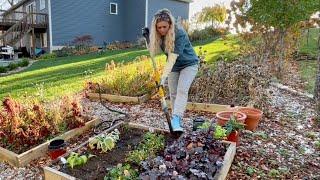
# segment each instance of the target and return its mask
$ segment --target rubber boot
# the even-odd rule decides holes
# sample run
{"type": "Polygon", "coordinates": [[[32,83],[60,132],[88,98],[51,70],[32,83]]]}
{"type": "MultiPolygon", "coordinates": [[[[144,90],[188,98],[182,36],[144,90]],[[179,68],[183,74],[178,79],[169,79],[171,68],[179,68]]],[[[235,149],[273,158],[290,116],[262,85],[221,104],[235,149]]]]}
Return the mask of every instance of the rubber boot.
{"type": "Polygon", "coordinates": [[[184,131],[182,127],[181,126],[181,117],[177,115],[173,115],[171,121],[171,125],[173,132],[177,132],[182,133],[184,131]]]}

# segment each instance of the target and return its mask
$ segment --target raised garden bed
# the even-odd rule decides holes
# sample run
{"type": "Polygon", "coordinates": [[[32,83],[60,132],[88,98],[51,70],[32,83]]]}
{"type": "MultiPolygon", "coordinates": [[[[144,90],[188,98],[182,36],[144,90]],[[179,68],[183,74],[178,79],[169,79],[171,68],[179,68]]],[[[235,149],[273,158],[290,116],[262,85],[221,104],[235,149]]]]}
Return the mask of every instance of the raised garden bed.
{"type": "MultiPolygon", "coordinates": [[[[56,161],[49,167],[44,167],[45,179],[49,180],[58,179],[75,179],[79,178],[84,179],[104,179],[106,174],[111,172],[111,168],[116,166],[120,163],[122,164],[126,163],[129,152],[132,152],[143,139],[145,133],[149,131],[164,135],[167,148],[172,144],[174,144],[174,139],[172,139],[168,131],[144,126],[130,123],[119,123],[105,132],[111,132],[116,129],[120,129],[120,140],[116,143],[116,147],[109,152],[105,153],[100,153],[99,151],[88,149],[89,140],[76,148],[72,150],[72,152],[76,152],[80,154],[90,154],[97,155],[89,159],[87,163],[77,167],[71,168],[68,166],[62,164],[61,161],[56,161]]],[[[226,142],[224,141],[219,143],[224,145],[225,152],[219,152],[224,153],[222,165],[219,169],[215,174],[214,179],[225,179],[234,157],[236,149],[235,143],[226,142]]],[[[145,173],[144,169],[136,164],[131,164],[132,169],[137,169],[140,176],[145,173]]],[[[158,157],[166,155],[166,149],[157,153],[158,157]]],[[[70,155],[71,151],[66,154],[64,156],[66,159],[70,155]]],[[[147,162],[153,159],[144,160],[147,162]]]]}
{"type": "Polygon", "coordinates": [[[22,103],[10,97],[5,97],[0,108],[0,161],[6,161],[15,166],[24,166],[32,160],[44,155],[48,149],[48,145],[53,138],[65,138],[66,140],[76,136],[87,130],[99,122],[99,120],[95,120],[91,117],[87,116],[81,105],[78,97],[68,97],[66,96],[61,99],[51,102],[42,102],[35,100],[26,101],[22,103]]]}
{"type": "Polygon", "coordinates": [[[19,167],[27,165],[27,164],[33,160],[45,155],[48,151],[48,146],[51,141],[55,139],[61,139],[68,140],[72,138],[76,137],[80,135],[84,132],[97,125],[100,121],[99,119],[94,119],[90,121],[85,123],[85,125],[79,128],[76,128],[66,132],[62,134],[51,140],[41,144],[25,152],[18,154],[8,150],[1,147],[0,148],[0,161],[5,161],[14,166],[18,166],[19,167]]]}
{"type": "MultiPolygon", "coordinates": [[[[106,100],[111,102],[124,103],[131,103],[138,104],[143,103],[149,100],[150,99],[150,95],[148,95],[148,94],[137,97],[125,96],[116,95],[108,94],[101,94],[101,98],[102,100],[106,100]]],[[[92,100],[99,100],[99,93],[87,93],[87,97],[92,100]]]]}
{"type": "MultiPolygon", "coordinates": [[[[111,62],[106,64],[105,71],[105,75],[100,79],[95,82],[91,81],[87,81],[85,85],[84,90],[88,98],[96,100],[99,99],[99,93],[103,94],[102,95],[102,99],[107,100],[112,102],[135,103],[137,104],[142,103],[150,99],[150,95],[153,94],[156,89],[156,85],[154,77],[154,71],[151,60],[146,56],[137,56],[134,61],[126,64],[122,63],[111,62]]],[[[159,66],[159,70],[161,71],[164,60],[160,60],[156,62],[159,66]]]]}

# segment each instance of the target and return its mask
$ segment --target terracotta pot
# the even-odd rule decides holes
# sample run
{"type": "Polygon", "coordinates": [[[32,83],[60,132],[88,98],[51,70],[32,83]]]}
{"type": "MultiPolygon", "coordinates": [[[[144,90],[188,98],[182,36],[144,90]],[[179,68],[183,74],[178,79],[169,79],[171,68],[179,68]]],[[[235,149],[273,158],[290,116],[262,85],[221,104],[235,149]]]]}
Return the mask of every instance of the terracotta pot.
{"type": "Polygon", "coordinates": [[[217,120],[218,118],[217,123],[218,125],[223,126],[228,122],[231,117],[231,116],[235,114],[236,117],[239,122],[244,123],[246,118],[247,118],[246,114],[242,113],[243,112],[227,111],[221,111],[216,114],[217,120]]]}
{"type": "Polygon", "coordinates": [[[247,115],[247,119],[245,121],[247,131],[248,130],[254,131],[256,129],[263,114],[264,113],[260,110],[253,108],[243,107],[245,108],[239,108],[238,111],[239,111],[246,114],[247,115]]]}
{"type": "Polygon", "coordinates": [[[236,142],[237,147],[239,144],[239,138],[240,140],[239,136],[239,132],[237,131],[233,131],[227,136],[227,140],[232,142],[236,142]]]}

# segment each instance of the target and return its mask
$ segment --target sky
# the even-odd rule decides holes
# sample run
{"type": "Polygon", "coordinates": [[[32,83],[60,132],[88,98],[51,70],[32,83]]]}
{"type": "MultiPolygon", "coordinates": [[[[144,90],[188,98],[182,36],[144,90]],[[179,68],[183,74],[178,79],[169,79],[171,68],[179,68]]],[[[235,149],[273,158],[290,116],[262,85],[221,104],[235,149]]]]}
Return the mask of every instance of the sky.
{"type": "Polygon", "coordinates": [[[189,14],[189,18],[193,17],[194,14],[201,11],[202,9],[203,8],[209,6],[214,6],[216,4],[223,5],[227,7],[229,7],[229,5],[231,1],[232,0],[193,0],[193,1],[190,5],[189,14]]]}

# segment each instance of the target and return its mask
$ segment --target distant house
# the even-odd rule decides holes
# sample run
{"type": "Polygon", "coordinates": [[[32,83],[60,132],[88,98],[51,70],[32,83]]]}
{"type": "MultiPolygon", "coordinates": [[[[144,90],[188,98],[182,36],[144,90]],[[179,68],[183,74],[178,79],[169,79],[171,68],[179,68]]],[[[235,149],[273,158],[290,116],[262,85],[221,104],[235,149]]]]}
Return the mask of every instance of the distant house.
{"type": "Polygon", "coordinates": [[[91,35],[93,39],[93,44],[100,46],[106,43],[117,41],[134,41],[141,37],[141,28],[150,24],[154,13],[161,8],[166,8],[170,9],[175,17],[180,17],[187,20],[189,16],[189,4],[192,0],[23,0],[6,11],[0,10],[0,43],[17,47],[15,48],[24,47],[33,53],[34,47],[46,49],[48,51],[54,50],[71,43],[76,36],[91,35]]]}

